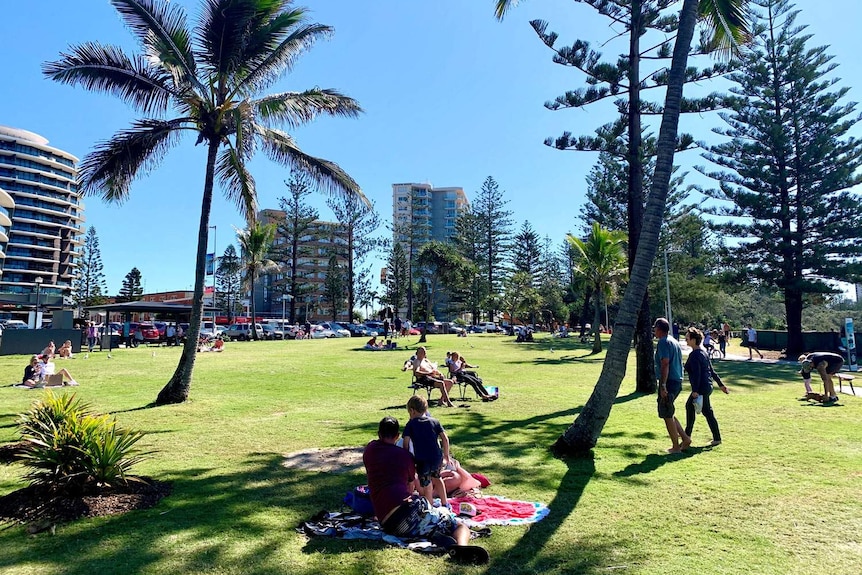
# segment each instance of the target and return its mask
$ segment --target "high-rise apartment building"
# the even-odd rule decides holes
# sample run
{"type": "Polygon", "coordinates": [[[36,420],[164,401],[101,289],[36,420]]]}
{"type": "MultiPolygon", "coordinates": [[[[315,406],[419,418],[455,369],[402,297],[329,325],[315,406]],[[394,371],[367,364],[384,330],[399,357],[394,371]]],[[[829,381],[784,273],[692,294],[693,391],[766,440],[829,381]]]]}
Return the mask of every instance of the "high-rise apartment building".
{"type": "MultiPolygon", "coordinates": [[[[393,183],[393,240],[402,244],[408,260],[417,255],[422,246],[433,240],[448,242],[456,235],[456,224],[458,217],[470,210],[470,204],[462,188],[458,187],[435,188],[429,183],[393,183]]],[[[446,301],[438,301],[434,307],[435,316],[442,317],[447,305],[446,301]]],[[[412,312],[412,294],[408,292],[407,309],[397,311],[408,314],[412,312]]]]}
{"type": "MultiPolygon", "coordinates": [[[[325,301],[325,283],[328,271],[330,257],[335,253],[337,265],[346,267],[346,231],[340,223],[315,220],[299,239],[303,255],[298,260],[297,276],[305,287],[304,292],[296,303],[296,321],[323,321],[332,319],[331,305],[325,301]]],[[[278,229],[274,242],[272,258],[281,268],[277,271],[262,275],[255,292],[257,312],[261,314],[275,317],[280,316],[283,310],[282,294],[288,293],[291,271],[284,257],[289,239],[278,229]]],[[[266,209],[261,211],[259,217],[261,222],[281,224],[285,222],[286,214],[283,210],[266,209]]],[[[346,309],[338,309],[336,315],[340,321],[349,321],[350,315],[346,309]]]]}
{"type": "Polygon", "coordinates": [[[412,237],[412,248],[415,254],[421,246],[432,240],[447,241],[455,236],[455,225],[459,216],[469,210],[470,204],[462,188],[458,187],[435,188],[429,183],[402,183],[393,185],[393,211],[394,239],[404,244],[405,250],[409,249],[412,237]]]}
{"type": "Polygon", "coordinates": [[[80,199],[76,156],[50,146],[47,139],[29,131],[0,126],[0,245],[2,273],[0,277],[0,301],[6,309],[38,305],[43,309],[63,307],[63,297],[71,294],[82,243],[83,204],[80,199]]]}

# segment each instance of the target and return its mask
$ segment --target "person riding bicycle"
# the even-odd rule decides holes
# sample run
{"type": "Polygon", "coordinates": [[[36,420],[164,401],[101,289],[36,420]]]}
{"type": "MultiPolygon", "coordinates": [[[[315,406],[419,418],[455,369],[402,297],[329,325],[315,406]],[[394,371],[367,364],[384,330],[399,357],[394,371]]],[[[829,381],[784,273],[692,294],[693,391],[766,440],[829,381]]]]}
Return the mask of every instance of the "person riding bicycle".
{"type": "Polygon", "coordinates": [[[711,357],[715,347],[712,341],[712,337],[709,331],[704,330],[703,336],[703,340],[702,344],[707,353],[707,357],[711,357]]]}

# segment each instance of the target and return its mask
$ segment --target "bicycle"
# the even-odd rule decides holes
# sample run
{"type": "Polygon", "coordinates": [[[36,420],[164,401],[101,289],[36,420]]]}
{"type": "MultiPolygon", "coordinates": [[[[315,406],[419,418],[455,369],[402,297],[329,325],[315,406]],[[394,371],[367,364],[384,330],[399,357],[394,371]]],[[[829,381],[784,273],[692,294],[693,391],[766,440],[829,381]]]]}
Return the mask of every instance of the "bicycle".
{"type": "Polygon", "coordinates": [[[722,359],[722,355],[719,346],[711,345],[706,347],[707,356],[708,356],[710,360],[715,360],[722,359]]]}

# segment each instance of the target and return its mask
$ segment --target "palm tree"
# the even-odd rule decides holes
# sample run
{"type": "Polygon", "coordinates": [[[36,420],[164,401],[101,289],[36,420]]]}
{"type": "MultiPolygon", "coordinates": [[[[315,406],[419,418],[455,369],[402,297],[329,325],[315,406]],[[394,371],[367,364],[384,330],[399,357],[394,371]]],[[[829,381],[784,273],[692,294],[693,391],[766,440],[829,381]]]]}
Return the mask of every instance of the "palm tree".
{"type": "Polygon", "coordinates": [[[121,48],[90,42],[72,47],[57,60],[43,64],[43,73],[52,80],[116,95],[145,116],[99,145],[82,161],[80,174],[83,191],[119,204],[128,197],[132,180],[155,165],[184,132],[189,132],[208,148],[196,254],[195,285],[189,335],[175,373],[158,395],[157,404],[175,403],[187,400],[193,370],[203,304],[205,260],[213,190],[216,177],[227,196],[250,222],[256,212],[256,184],[246,165],[259,147],[274,161],[310,174],[326,191],[361,196],[360,186],[333,162],[307,155],[287,132],[275,128],[283,124],[291,129],[311,121],[320,114],[355,117],[362,111],[357,102],[334,90],[316,88],[305,91],[258,95],[291,69],[298,56],[317,40],[331,35],[331,27],[306,22],[306,9],[292,6],[290,0],[203,0],[197,27],[189,29],[183,8],[168,0],[110,0],[141,45],[142,52],[128,56],[121,48]],[[171,110],[177,115],[165,118],[171,110]]]}
{"type": "Polygon", "coordinates": [[[601,311],[602,297],[607,302],[613,295],[620,281],[625,277],[627,270],[627,257],[625,249],[626,233],[619,231],[611,231],[603,228],[595,221],[586,240],[582,240],[569,234],[566,239],[575,251],[576,255],[573,271],[575,275],[582,277],[596,295],[593,328],[594,336],[593,353],[602,352],[602,346],[599,327],[601,320],[601,311]]]}
{"type": "Polygon", "coordinates": [[[236,230],[237,238],[240,248],[241,265],[243,272],[243,279],[250,292],[250,306],[252,318],[251,327],[251,336],[253,340],[259,339],[256,327],[255,282],[257,275],[277,269],[279,265],[267,257],[271,251],[276,232],[276,224],[263,224],[255,221],[243,230],[236,230]]]}
{"type": "MultiPolygon", "coordinates": [[[[559,455],[588,456],[595,445],[611,410],[624,377],[638,312],[646,292],[650,271],[656,255],[672,170],[687,62],[697,22],[700,18],[712,34],[713,44],[718,50],[726,54],[748,38],[745,6],[748,0],[684,0],[679,15],[679,23],[668,80],[667,90],[657,146],[656,164],[649,196],[644,213],[644,222],[628,284],[623,297],[600,377],[590,397],[574,422],[558,439],[552,449],[559,455]]],[[[495,0],[497,18],[502,18],[508,10],[517,4],[519,0],[495,0]]]]}

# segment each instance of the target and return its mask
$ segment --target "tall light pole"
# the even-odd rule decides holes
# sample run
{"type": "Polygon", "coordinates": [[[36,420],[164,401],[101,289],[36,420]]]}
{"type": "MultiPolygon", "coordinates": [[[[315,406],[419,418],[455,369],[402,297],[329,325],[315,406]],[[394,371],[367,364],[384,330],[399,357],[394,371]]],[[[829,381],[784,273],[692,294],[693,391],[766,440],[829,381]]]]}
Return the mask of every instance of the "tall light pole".
{"type": "Polygon", "coordinates": [[[289,294],[281,294],[282,308],[282,316],[281,329],[284,330],[285,322],[285,313],[286,311],[285,306],[286,302],[291,300],[294,298],[289,294]]]}
{"type": "Polygon", "coordinates": [[[668,260],[667,256],[668,252],[666,247],[664,253],[664,267],[666,283],[666,306],[667,308],[668,322],[671,327],[673,325],[670,294],[669,281],[668,260]]]}
{"type": "Polygon", "coordinates": [[[212,292],[212,297],[211,302],[213,310],[213,328],[215,328],[216,322],[216,314],[217,316],[216,307],[216,268],[217,232],[217,225],[208,226],[213,229],[213,269],[212,292]]]}
{"type": "Polygon", "coordinates": [[[40,304],[40,296],[41,286],[44,280],[41,276],[37,276],[34,280],[36,292],[35,316],[34,323],[34,329],[41,329],[40,304]]]}

